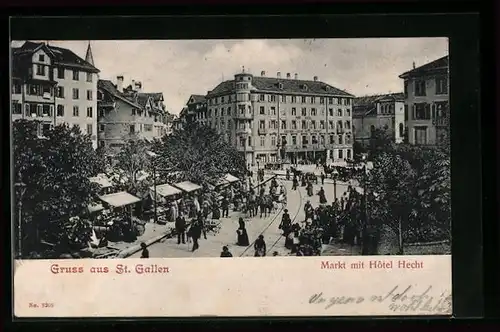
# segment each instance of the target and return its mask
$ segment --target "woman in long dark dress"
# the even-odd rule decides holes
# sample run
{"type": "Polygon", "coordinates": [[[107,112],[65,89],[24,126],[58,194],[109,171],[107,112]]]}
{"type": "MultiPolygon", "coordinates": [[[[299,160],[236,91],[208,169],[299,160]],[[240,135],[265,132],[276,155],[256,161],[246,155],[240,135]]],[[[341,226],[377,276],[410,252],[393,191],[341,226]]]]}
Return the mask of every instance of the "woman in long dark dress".
{"type": "Polygon", "coordinates": [[[240,217],[239,220],[239,227],[237,230],[237,245],[240,246],[248,246],[249,244],[249,240],[247,232],[243,218],[240,217]]]}
{"type": "Polygon", "coordinates": [[[255,252],[254,256],[257,257],[262,257],[266,256],[266,244],[263,235],[259,235],[258,239],[255,241],[254,246],[255,252]]]}
{"type": "Polygon", "coordinates": [[[322,186],[319,192],[318,191],[319,199],[320,204],[326,204],[327,202],[326,196],[323,188],[322,186]]]}

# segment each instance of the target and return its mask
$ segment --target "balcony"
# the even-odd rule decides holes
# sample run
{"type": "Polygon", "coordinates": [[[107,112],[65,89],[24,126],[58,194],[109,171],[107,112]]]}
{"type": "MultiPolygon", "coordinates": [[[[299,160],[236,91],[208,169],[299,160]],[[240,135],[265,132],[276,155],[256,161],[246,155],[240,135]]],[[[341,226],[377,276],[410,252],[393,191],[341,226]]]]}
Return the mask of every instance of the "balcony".
{"type": "Polygon", "coordinates": [[[244,113],[237,112],[235,116],[233,116],[237,119],[248,120],[252,120],[253,118],[253,114],[248,112],[244,112],[244,113]]]}
{"type": "Polygon", "coordinates": [[[443,117],[441,118],[433,119],[432,122],[436,127],[448,127],[449,125],[449,118],[447,117],[443,117]]]}
{"type": "Polygon", "coordinates": [[[258,130],[258,134],[260,135],[264,135],[270,132],[269,131],[267,128],[259,128],[258,130]]]}
{"type": "Polygon", "coordinates": [[[236,128],[236,130],[235,130],[237,135],[251,135],[252,133],[251,129],[247,128],[238,128],[240,127],[236,128]]]}
{"type": "Polygon", "coordinates": [[[253,152],[253,146],[241,146],[239,143],[236,148],[237,150],[238,151],[243,152],[247,151],[245,152],[253,152]]]}

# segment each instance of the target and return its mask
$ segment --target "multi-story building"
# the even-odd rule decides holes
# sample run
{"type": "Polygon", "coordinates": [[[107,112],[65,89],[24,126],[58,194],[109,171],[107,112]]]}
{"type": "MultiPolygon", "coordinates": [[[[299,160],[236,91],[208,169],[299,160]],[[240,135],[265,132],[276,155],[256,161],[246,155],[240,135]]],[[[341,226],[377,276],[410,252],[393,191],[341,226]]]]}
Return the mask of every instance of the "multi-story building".
{"type": "Polygon", "coordinates": [[[97,146],[97,98],[97,84],[99,70],[94,66],[90,42],[87,50],[86,61],[68,49],[57,47],[43,43],[27,42],[17,48],[13,48],[12,57],[12,120],[23,119],[41,120],[39,134],[43,135],[44,131],[55,125],[66,123],[71,126],[79,126],[83,133],[90,135],[95,149],[97,146]]]}
{"type": "Polygon", "coordinates": [[[278,72],[276,77],[266,77],[265,72],[261,72],[261,76],[255,76],[243,70],[231,80],[222,82],[206,95],[207,105],[206,115],[202,113],[196,116],[196,120],[209,125],[225,135],[245,156],[247,163],[251,164],[281,161],[295,161],[303,159],[343,160],[352,158],[351,108],[353,95],[318,80],[316,76],[311,80],[299,80],[296,73],[293,79],[289,73],[284,77],[278,72]]]}
{"type": "Polygon", "coordinates": [[[449,119],[450,115],[449,106],[449,84],[448,55],[416,68],[414,63],[413,69],[398,76],[404,80],[405,106],[405,113],[407,117],[408,135],[408,140],[410,144],[426,145],[434,145],[446,142],[449,135],[449,119]]]}
{"type": "Polygon", "coordinates": [[[405,122],[404,103],[405,97],[403,93],[395,93],[391,94],[358,97],[353,100],[353,131],[355,140],[363,144],[368,144],[375,129],[384,129],[394,140],[397,144],[403,142],[405,134],[405,122]]]}
{"type": "Polygon", "coordinates": [[[142,93],[142,84],[139,82],[133,82],[135,89],[130,86],[123,88],[123,76],[118,76],[116,85],[108,80],[99,80],[98,85],[98,120],[99,146],[107,148],[110,153],[117,152],[129,139],[144,139],[150,141],[155,138],[159,138],[168,133],[169,128],[166,123],[172,120],[167,111],[163,103],[163,93],[142,93]]]}

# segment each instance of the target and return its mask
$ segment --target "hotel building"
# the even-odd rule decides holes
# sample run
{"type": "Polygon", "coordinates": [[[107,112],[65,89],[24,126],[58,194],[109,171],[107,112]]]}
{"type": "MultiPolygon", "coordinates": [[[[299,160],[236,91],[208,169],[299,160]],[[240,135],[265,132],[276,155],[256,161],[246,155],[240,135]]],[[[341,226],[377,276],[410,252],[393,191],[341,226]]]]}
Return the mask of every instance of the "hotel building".
{"type": "Polygon", "coordinates": [[[12,120],[23,119],[38,120],[42,122],[39,128],[39,135],[43,136],[44,131],[58,124],[65,123],[71,126],[79,126],[83,133],[91,135],[93,147],[97,148],[97,84],[99,70],[94,66],[91,48],[89,43],[85,60],[81,58],[70,50],[42,43],[28,42],[24,43],[20,48],[12,48],[12,120]]]}
{"type": "Polygon", "coordinates": [[[416,68],[414,63],[413,69],[402,74],[399,77],[404,80],[405,108],[405,114],[407,115],[408,139],[410,144],[427,145],[431,145],[440,144],[447,141],[449,134],[449,120],[450,116],[449,103],[449,84],[448,55],[416,68]]]}

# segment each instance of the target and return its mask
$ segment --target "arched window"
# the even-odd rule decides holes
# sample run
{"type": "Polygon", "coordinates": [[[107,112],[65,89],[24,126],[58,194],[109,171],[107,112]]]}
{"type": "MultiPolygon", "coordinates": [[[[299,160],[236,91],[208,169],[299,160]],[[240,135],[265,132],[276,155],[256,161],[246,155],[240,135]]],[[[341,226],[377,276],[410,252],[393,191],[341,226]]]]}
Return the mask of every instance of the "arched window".
{"type": "Polygon", "coordinates": [[[402,137],[404,136],[404,127],[403,123],[399,123],[399,136],[402,137]]]}

